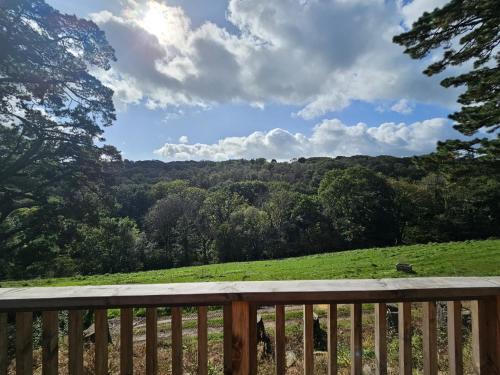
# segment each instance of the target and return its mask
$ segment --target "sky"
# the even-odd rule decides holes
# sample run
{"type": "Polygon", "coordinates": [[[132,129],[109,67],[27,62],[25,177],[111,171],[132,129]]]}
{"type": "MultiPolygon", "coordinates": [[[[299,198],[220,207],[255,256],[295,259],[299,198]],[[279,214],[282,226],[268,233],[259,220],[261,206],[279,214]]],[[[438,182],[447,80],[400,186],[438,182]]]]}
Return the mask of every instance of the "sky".
{"type": "Polygon", "coordinates": [[[187,0],[87,0],[83,1],[47,0],[49,4],[62,12],[93,20],[105,31],[108,40],[115,49],[117,60],[109,71],[93,71],[95,75],[115,91],[114,100],[117,111],[117,122],[105,131],[106,143],[115,145],[127,160],[220,160],[261,157],[286,161],[294,158],[318,156],[382,155],[407,156],[427,153],[435,150],[436,141],[460,137],[446,116],[457,109],[457,90],[443,88],[438,84],[444,76],[427,77],[421,72],[437,56],[432,54],[422,61],[413,60],[403,53],[402,47],[392,43],[392,37],[408,29],[422,13],[444,5],[446,0],[187,0]]]}

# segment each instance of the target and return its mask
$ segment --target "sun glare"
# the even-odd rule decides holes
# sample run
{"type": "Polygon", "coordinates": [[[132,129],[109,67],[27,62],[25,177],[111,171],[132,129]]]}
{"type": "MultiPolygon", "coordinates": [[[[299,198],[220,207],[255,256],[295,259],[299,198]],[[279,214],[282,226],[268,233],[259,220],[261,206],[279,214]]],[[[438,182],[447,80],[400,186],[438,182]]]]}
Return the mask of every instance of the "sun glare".
{"type": "Polygon", "coordinates": [[[165,26],[165,21],[163,13],[154,8],[150,8],[147,12],[143,20],[143,27],[149,32],[154,35],[159,36],[164,32],[165,26]]]}

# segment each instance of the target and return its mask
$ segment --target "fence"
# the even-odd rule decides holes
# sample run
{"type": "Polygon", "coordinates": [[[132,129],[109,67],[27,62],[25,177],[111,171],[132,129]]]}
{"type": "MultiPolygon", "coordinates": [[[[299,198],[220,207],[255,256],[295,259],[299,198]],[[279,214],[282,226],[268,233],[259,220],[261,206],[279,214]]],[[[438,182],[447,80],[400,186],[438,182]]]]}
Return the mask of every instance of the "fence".
{"type": "Polygon", "coordinates": [[[398,303],[399,374],[412,374],[411,315],[411,303],[422,303],[422,331],[424,374],[437,374],[436,301],[448,301],[448,329],[449,373],[462,374],[462,335],[461,302],[466,301],[471,306],[472,324],[473,369],[476,374],[500,374],[500,277],[486,278],[420,278],[404,279],[202,283],[41,288],[0,288],[0,374],[6,374],[8,365],[7,344],[7,313],[15,314],[15,366],[17,374],[31,374],[33,370],[33,339],[32,334],[33,312],[42,312],[42,362],[43,374],[58,374],[58,311],[68,311],[68,370],[70,374],[83,374],[83,310],[94,309],[95,325],[95,347],[94,372],[99,375],[108,373],[108,326],[107,309],[120,308],[120,374],[133,373],[133,308],[146,307],[146,374],[158,373],[158,307],[171,307],[172,374],[179,375],[183,370],[182,323],[182,306],[197,306],[197,318],[198,374],[208,374],[208,326],[207,322],[208,306],[223,305],[223,336],[224,374],[257,374],[257,330],[256,325],[257,305],[275,306],[275,374],[285,374],[285,304],[303,304],[303,354],[304,374],[309,375],[314,371],[313,304],[327,304],[328,374],[337,374],[337,305],[350,304],[350,328],[351,374],[362,374],[362,303],[373,303],[375,311],[375,342],[376,374],[387,374],[387,346],[386,303],[398,303]]]}

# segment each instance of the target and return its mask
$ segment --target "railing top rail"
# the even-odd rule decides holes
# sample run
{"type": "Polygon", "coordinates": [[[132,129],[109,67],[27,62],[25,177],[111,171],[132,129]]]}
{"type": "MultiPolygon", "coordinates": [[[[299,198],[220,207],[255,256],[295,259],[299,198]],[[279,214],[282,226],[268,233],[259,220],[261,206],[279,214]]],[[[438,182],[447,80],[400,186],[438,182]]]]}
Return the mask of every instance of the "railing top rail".
{"type": "Polygon", "coordinates": [[[286,303],[290,304],[335,302],[341,303],[441,300],[464,300],[496,295],[500,295],[500,277],[433,277],[427,278],[360,279],[348,280],[267,281],[245,282],[209,282],[195,283],[112,285],[94,286],[52,287],[0,288],[0,311],[7,311],[91,308],[163,306],[176,305],[211,305],[224,304],[233,301],[246,301],[264,304],[286,303]]]}

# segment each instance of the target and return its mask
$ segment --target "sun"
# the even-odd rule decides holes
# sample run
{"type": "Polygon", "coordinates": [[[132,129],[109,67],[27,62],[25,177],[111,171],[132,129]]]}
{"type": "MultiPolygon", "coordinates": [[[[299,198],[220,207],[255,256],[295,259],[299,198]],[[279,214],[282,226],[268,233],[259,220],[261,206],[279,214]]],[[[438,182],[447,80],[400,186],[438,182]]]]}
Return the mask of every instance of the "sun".
{"type": "Polygon", "coordinates": [[[155,36],[160,36],[165,30],[166,24],[165,19],[163,13],[154,7],[151,7],[146,13],[142,22],[144,29],[155,36]]]}

